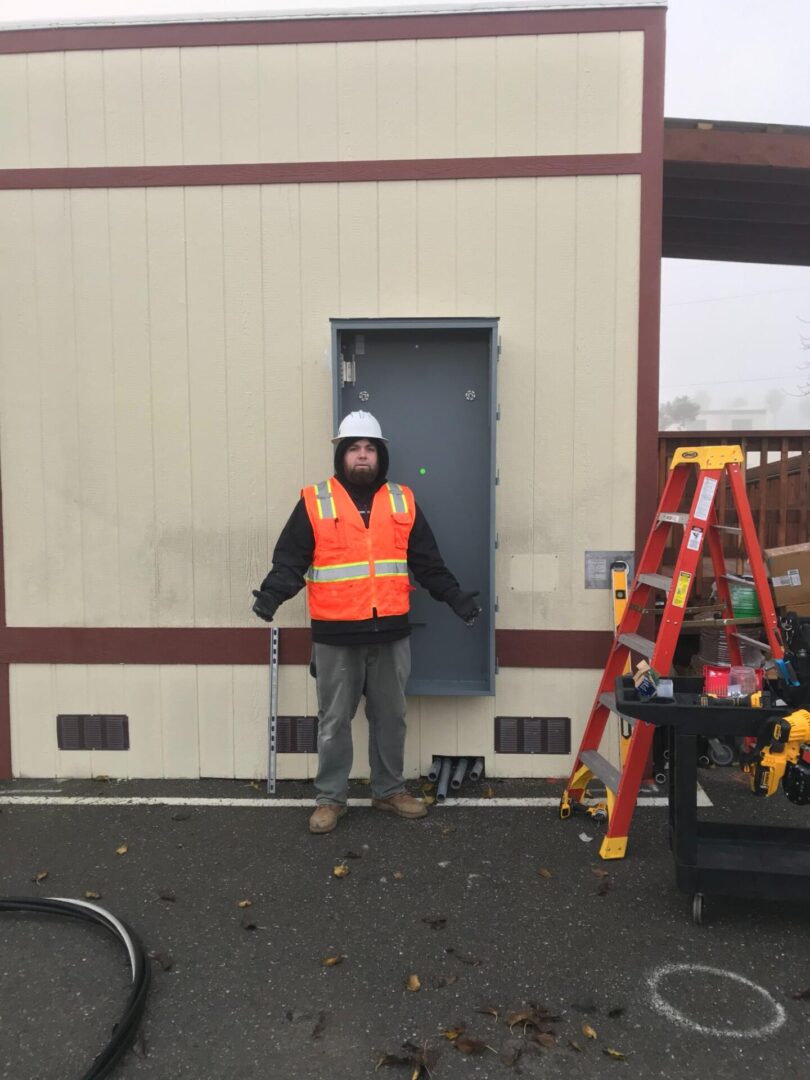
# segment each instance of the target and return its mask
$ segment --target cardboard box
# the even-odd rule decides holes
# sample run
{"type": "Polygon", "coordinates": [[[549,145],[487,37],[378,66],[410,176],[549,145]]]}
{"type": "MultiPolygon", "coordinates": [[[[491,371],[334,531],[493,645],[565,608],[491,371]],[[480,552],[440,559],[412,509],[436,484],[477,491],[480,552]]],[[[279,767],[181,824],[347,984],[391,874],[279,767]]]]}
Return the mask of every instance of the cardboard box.
{"type": "Polygon", "coordinates": [[[810,602],[800,604],[786,605],[782,608],[780,608],[780,612],[784,614],[791,612],[795,613],[800,619],[810,619],[810,602]]]}
{"type": "Polygon", "coordinates": [[[810,543],[770,549],[764,552],[777,606],[795,610],[797,605],[810,604],[810,543]]]}

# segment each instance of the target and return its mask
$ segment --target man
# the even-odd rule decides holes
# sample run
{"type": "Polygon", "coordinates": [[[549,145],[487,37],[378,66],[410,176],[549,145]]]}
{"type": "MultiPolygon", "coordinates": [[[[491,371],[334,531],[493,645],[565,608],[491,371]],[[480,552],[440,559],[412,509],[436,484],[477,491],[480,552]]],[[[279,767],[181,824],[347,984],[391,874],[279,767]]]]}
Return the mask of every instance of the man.
{"type": "Polygon", "coordinates": [[[407,794],[404,783],[405,687],[410,671],[409,570],[434,599],[445,602],[470,626],[481,611],[477,592],[464,592],[443,561],[432,532],[409,488],[387,481],[388,449],[377,419],[360,410],[345,417],[334,440],[334,477],[304,489],[274,548],[273,567],[254,596],[253,612],[269,623],[281,603],[298,593],[306,582],[312,630],[314,670],[318,697],[318,771],[315,781],[317,806],[308,823],[311,833],[330,833],[346,810],[348,780],[352,762],[351,723],[364,692],[369,726],[369,753],[372,807],[411,819],[426,816],[425,803],[407,794]]]}

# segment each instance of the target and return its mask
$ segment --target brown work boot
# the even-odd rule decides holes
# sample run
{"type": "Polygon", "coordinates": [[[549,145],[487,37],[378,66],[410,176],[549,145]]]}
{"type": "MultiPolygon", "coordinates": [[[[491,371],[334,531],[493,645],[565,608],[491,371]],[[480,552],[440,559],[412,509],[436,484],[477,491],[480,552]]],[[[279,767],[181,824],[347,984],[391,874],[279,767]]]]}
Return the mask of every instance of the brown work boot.
{"type": "Polygon", "coordinates": [[[309,832],[319,834],[328,833],[335,829],[338,819],[344,815],[347,809],[345,805],[325,803],[318,805],[309,820],[309,832]]]}
{"type": "Polygon", "coordinates": [[[399,816],[410,819],[422,818],[428,814],[427,808],[423,800],[415,798],[406,792],[400,792],[386,799],[372,799],[372,806],[377,809],[392,812],[399,816]]]}

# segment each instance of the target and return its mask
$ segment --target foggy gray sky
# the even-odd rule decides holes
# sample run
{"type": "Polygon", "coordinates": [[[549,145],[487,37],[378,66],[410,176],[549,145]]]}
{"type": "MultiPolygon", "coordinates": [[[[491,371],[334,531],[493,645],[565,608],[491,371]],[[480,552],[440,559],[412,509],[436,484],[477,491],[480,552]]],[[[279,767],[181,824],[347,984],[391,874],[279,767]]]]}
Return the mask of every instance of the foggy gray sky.
{"type": "MultiPolygon", "coordinates": [[[[802,351],[801,336],[810,337],[810,268],[665,260],[662,293],[661,400],[687,394],[716,409],[736,404],[769,409],[768,419],[753,426],[806,427],[810,424],[810,397],[797,396],[799,387],[810,380],[802,365],[810,360],[810,351],[802,351]]],[[[810,125],[810,66],[807,49],[810,38],[810,0],[670,0],[667,18],[667,67],[665,112],[667,116],[810,125]]],[[[274,8],[346,7],[352,0],[274,0],[264,3],[243,0],[0,0],[0,23],[95,19],[221,13],[258,13],[274,8]]]]}

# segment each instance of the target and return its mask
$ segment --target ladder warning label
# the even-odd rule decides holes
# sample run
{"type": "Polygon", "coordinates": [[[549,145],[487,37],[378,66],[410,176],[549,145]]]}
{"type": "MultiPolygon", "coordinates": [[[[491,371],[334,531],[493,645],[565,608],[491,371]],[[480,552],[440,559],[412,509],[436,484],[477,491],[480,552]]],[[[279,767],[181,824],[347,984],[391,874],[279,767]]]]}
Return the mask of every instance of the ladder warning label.
{"type": "Polygon", "coordinates": [[[696,504],[694,514],[694,519],[706,521],[711,509],[718,483],[717,479],[710,477],[704,477],[696,504]]]}
{"type": "Polygon", "coordinates": [[[690,573],[682,571],[678,577],[672,600],[672,606],[681,608],[685,606],[692,576],[690,573]]]}
{"type": "Polygon", "coordinates": [[[703,530],[698,527],[692,527],[687,542],[687,549],[695,551],[700,550],[703,534],[703,530]]]}

